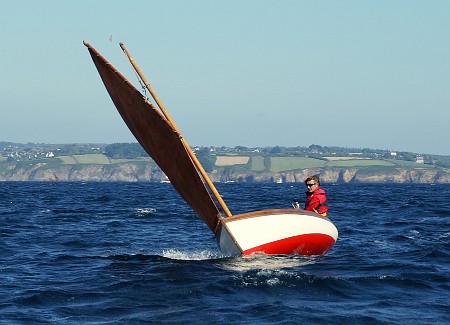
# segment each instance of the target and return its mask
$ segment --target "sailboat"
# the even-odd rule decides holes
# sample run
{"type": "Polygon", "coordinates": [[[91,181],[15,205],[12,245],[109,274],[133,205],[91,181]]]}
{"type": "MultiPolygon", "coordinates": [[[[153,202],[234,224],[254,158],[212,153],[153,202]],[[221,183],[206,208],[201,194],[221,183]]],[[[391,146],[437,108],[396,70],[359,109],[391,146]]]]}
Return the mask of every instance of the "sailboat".
{"type": "Polygon", "coordinates": [[[255,254],[277,254],[322,255],[328,252],[338,239],[338,231],[330,219],[308,211],[290,208],[253,211],[236,215],[232,214],[207,174],[159,99],[123,44],[119,44],[125,54],[154,100],[156,106],[133,85],[87,42],[83,41],[114,104],[122,118],[137,140],[170,180],[171,184],[188,205],[192,208],[214,234],[220,249],[225,256],[237,256],[255,254]]]}

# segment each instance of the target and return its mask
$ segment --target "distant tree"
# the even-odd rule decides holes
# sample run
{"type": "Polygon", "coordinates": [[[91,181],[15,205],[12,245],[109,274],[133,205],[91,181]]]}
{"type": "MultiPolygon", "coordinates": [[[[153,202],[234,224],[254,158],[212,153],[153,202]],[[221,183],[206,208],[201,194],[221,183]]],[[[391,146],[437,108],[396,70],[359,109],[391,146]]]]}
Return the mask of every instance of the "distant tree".
{"type": "Polygon", "coordinates": [[[69,144],[65,145],[61,145],[59,148],[58,153],[60,155],[72,155],[83,154],[82,146],[81,146],[77,144],[69,144]]]}
{"type": "Polygon", "coordinates": [[[435,162],[435,166],[445,168],[450,168],[450,160],[439,160],[435,162]]]}
{"type": "Polygon", "coordinates": [[[309,146],[310,151],[311,150],[315,150],[322,151],[323,149],[323,147],[319,145],[318,145],[313,144],[309,146]]]}
{"type": "Polygon", "coordinates": [[[407,152],[401,152],[400,154],[403,160],[408,161],[415,161],[417,155],[413,153],[407,152]]]}
{"type": "Polygon", "coordinates": [[[275,155],[279,154],[283,152],[283,149],[281,147],[277,146],[273,147],[269,152],[271,154],[275,154],[275,155]]]}
{"type": "Polygon", "coordinates": [[[206,172],[210,172],[210,171],[214,170],[215,164],[215,155],[211,155],[210,149],[206,147],[202,147],[196,152],[196,156],[206,172]]]}
{"type": "Polygon", "coordinates": [[[139,143],[115,143],[106,146],[104,154],[110,158],[119,159],[133,159],[139,157],[146,157],[147,155],[145,151],[139,143]]]}

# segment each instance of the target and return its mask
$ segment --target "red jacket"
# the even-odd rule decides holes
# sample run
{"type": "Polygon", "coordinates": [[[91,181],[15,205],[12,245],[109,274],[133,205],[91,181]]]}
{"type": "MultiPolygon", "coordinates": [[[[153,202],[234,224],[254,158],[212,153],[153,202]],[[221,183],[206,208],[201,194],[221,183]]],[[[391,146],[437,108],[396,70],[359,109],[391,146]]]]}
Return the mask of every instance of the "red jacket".
{"type": "Polygon", "coordinates": [[[309,193],[311,192],[306,192],[306,201],[304,210],[311,211],[321,214],[322,216],[326,216],[328,210],[326,193],[323,189],[319,188],[314,191],[315,192],[309,193]]]}

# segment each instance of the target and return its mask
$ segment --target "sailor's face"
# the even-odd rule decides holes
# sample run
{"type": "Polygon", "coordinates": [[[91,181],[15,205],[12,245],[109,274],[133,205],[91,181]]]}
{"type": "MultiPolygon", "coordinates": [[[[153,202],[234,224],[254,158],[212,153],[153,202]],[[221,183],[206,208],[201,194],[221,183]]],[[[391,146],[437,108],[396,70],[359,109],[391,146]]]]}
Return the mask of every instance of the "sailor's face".
{"type": "Polygon", "coordinates": [[[308,181],[306,184],[306,185],[308,192],[314,192],[315,189],[317,189],[317,183],[316,183],[313,181],[308,181]]]}

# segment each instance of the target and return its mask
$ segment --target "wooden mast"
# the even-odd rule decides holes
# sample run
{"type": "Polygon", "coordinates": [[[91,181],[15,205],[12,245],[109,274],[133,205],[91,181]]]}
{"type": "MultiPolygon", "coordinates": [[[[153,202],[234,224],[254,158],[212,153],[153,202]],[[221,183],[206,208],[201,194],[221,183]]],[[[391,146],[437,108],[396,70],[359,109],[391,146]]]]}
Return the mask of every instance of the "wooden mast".
{"type": "Polygon", "coordinates": [[[183,137],[163,105],[153,90],[145,77],[137,66],[135,62],[123,44],[124,43],[119,43],[120,46],[132,65],[135,70],[141,79],[144,83],[147,89],[150,93],[163,114],[168,121],[172,128],[179,134],[181,142],[189,155],[195,166],[198,171],[208,186],[227,217],[233,216],[232,215],[222,198],[201,164],[192,150],[183,137]]]}

